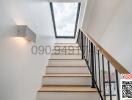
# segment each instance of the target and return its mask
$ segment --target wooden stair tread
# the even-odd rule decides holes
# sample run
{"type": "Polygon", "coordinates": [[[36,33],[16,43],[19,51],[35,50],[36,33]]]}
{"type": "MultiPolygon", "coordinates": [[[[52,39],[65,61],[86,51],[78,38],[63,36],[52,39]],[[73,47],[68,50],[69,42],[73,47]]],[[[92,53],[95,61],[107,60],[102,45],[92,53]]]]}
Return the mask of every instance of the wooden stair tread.
{"type": "Polygon", "coordinates": [[[86,66],[65,66],[61,65],[63,66],[45,66],[48,67],[88,67],[86,66]]]}
{"type": "Polygon", "coordinates": [[[49,59],[48,66],[87,66],[86,62],[84,61],[86,60],[78,59],[49,59]]]}
{"type": "Polygon", "coordinates": [[[42,86],[38,92],[97,92],[97,89],[96,88],[92,88],[89,86],[42,86]]]}
{"type": "Polygon", "coordinates": [[[82,59],[48,59],[51,60],[59,60],[63,61],[68,60],[73,60],[71,61],[76,60],[78,61],[78,60],[82,61],[86,61],[82,59]]]}
{"type": "Polygon", "coordinates": [[[57,44],[78,44],[76,43],[54,43],[57,44]]]}
{"type": "MultiPolygon", "coordinates": [[[[63,55],[70,56],[81,56],[81,53],[67,53],[66,51],[66,55],[64,51],[64,53],[60,52],[62,53],[52,53],[51,56],[65,56],[63,55]]],[[[80,60],[82,60],[81,58],[80,60]]]]}
{"type": "Polygon", "coordinates": [[[57,45],[64,45],[62,46],[69,45],[74,45],[78,46],[78,43],[55,43],[55,47],[57,45]]]}
{"type": "Polygon", "coordinates": [[[76,73],[78,74],[74,73],[73,74],[67,73],[63,73],[65,74],[61,73],[49,73],[51,74],[47,74],[43,77],[91,77],[91,74],[87,73],[76,73]]]}

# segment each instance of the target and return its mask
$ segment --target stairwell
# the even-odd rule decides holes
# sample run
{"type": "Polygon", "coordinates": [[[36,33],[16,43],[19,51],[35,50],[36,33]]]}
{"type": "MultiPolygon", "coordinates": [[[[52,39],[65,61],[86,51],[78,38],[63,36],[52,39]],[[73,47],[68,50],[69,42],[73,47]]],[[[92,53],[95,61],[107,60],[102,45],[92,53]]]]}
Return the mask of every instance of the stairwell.
{"type": "Polygon", "coordinates": [[[99,96],[98,92],[96,88],[91,88],[92,81],[91,77],[92,78],[90,73],[85,62],[85,60],[82,60],[81,50],[80,49],[78,44],[74,43],[56,43],[52,52],[51,56],[49,60],[48,65],[46,68],[46,73],[42,78],[42,85],[40,89],[38,90],[37,95],[37,100],[99,100],[99,96]],[[59,47],[59,49],[56,48],[59,47]],[[70,49],[71,48],[73,49],[70,49]]]}

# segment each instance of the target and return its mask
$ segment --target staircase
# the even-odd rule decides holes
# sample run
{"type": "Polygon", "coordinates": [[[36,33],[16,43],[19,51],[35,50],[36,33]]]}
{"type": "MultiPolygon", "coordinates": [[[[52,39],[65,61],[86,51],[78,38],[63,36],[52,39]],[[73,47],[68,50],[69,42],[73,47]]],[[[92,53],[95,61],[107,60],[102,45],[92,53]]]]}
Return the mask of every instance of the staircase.
{"type": "Polygon", "coordinates": [[[91,88],[92,78],[91,80],[91,75],[84,60],[82,60],[81,50],[80,49],[77,43],[56,43],[52,52],[48,65],[46,69],[46,75],[43,76],[42,81],[42,86],[38,92],[37,95],[37,100],[99,100],[99,95],[96,88],[91,88]]]}

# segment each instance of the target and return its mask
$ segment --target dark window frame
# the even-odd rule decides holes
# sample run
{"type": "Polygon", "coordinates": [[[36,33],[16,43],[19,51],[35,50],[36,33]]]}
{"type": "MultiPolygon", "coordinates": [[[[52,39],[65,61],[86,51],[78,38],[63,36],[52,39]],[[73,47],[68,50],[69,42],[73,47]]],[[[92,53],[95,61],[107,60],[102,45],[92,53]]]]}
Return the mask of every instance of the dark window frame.
{"type": "Polygon", "coordinates": [[[75,24],[74,35],[75,36],[59,36],[57,35],[56,26],[54,13],[53,4],[54,3],[50,2],[50,6],[52,18],[54,30],[55,36],[57,38],[75,38],[78,24],[79,14],[80,16],[80,10],[81,4],[82,3],[78,2],[78,6],[77,11],[75,24]]]}

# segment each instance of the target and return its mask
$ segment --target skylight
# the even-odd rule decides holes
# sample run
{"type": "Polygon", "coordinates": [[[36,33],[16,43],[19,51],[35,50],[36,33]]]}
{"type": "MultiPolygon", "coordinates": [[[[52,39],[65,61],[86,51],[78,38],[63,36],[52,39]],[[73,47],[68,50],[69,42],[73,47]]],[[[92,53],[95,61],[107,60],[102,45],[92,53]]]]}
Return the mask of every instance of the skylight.
{"type": "Polygon", "coordinates": [[[74,37],[75,35],[77,20],[78,20],[77,17],[78,7],[78,3],[52,3],[52,7],[53,11],[52,13],[54,14],[53,18],[54,16],[54,22],[56,34],[57,37],[74,37]]]}

